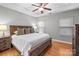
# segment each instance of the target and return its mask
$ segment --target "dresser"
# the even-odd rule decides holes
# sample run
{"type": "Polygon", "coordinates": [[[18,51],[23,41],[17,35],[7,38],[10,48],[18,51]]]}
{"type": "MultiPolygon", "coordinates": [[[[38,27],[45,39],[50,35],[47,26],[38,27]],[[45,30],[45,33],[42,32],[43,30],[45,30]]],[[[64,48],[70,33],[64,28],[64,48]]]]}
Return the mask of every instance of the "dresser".
{"type": "Polygon", "coordinates": [[[9,48],[11,48],[11,38],[9,37],[2,37],[4,38],[0,38],[0,52],[5,50],[9,48]]]}
{"type": "Polygon", "coordinates": [[[73,55],[75,56],[79,56],[79,24],[76,24],[75,27],[75,32],[74,39],[72,40],[73,42],[73,46],[72,44],[73,48],[73,55]]]}

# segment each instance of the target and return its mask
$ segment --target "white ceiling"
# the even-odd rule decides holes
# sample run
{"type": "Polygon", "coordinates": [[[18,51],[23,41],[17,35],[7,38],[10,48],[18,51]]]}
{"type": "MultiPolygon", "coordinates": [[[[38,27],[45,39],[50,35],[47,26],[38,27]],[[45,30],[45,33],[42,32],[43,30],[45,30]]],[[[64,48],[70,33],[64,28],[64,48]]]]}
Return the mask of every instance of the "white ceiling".
{"type": "MultiPolygon", "coordinates": [[[[79,8],[79,4],[78,3],[49,3],[46,7],[51,8],[52,9],[52,11],[47,11],[47,10],[44,10],[44,14],[41,14],[39,10],[35,12],[31,12],[36,8],[35,6],[32,6],[32,4],[31,3],[1,3],[0,5],[9,8],[9,9],[16,10],[16,11],[24,13],[24,14],[30,15],[30,16],[39,17],[41,16],[47,15],[51,13],[57,13],[57,12],[68,11],[68,10],[72,10],[72,9],[79,8]]],[[[34,4],[34,3],[33,4],[34,4]]]]}

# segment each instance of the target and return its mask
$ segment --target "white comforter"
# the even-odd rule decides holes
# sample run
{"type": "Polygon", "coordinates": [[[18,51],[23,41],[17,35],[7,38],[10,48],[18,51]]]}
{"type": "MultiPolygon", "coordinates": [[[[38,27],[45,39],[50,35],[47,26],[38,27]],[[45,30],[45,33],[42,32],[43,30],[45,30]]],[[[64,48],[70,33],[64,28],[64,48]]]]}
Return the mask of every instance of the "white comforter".
{"type": "Polygon", "coordinates": [[[36,46],[40,46],[39,45],[47,40],[48,40],[49,36],[48,34],[42,33],[31,33],[33,34],[20,35],[13,35],[12,38],[12,44],[16,46],[15,47],[21,52],[21,55],[25,55],[28,56],[29,54],[28,52],[31,48],[35,48],[36,46]]]}

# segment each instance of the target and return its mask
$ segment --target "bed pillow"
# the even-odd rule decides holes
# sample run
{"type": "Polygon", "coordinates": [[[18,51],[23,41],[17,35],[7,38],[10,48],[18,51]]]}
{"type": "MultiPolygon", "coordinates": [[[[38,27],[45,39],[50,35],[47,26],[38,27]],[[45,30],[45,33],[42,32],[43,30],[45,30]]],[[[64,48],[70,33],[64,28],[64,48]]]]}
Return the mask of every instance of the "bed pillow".
{"type": "Polygon", "coordinates": [[[31,33],[31,29],[29,28],[25,28],[25,34],[30,34],[31,33]]]}
{"type": "Polygon", "coordinates": [[[17,32],[18,30],[17,35],[24,35],[24,28],[17,28],[17,32]]]}
{"type": "Polygon", "coordinates": [[[33,28],[30,29],[32,34],[33,32],[34,34],[34,29],[33,28]]]}

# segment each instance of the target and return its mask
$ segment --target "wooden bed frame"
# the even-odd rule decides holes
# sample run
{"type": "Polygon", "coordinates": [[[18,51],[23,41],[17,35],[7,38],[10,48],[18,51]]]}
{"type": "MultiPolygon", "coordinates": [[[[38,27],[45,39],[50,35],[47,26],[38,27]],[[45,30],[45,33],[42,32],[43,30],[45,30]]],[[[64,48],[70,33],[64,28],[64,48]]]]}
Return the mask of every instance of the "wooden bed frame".
{"type": "MultiPolygon", "coordinates": [[[[52,43],[51,39],[53,38],[49,38],[49,40],[48,40],[42,44],[38,47],[33,49],[34,48],[30,49],[31,50],[27,53],[29,53],[29,56],[37,56],[42,55],[46,52],[49,47],[51,47],[52,43]]],[[[30,28],[29,32],[30,30],[30,33],[33,33],[34,31],[32,27],[33,26],[21,26],[11,25],[10,28],[10,34],[13,35],[15,33],[12,33],[18,29],[16,28],[26,28],[26,29],[30,28]]],[[[21,52],[20,51],[16,49],[20,55],[21,55],[21,52]]],[[[16,48],[13,44],[12,45],[16,48]]]]}

